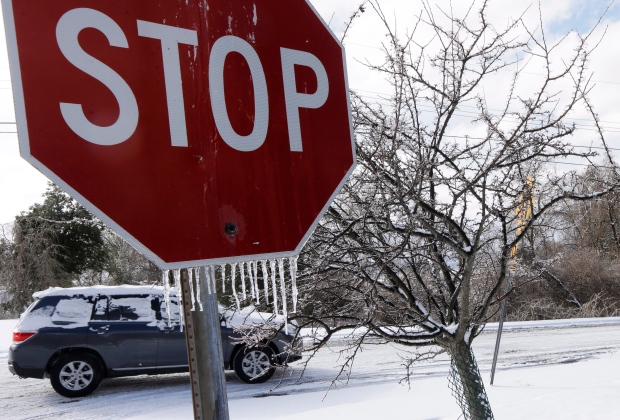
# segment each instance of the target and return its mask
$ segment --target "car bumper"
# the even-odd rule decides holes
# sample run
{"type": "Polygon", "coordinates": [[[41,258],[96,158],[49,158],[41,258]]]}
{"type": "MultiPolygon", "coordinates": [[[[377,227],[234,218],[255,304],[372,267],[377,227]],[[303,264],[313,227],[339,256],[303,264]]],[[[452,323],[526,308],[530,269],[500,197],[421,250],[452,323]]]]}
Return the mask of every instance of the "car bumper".
{"type": "Polygon", "coordinates": [[[8,361],[8,368],[11,373],[18,376],[22,378],[34,378],[43,379],[45,375],[45,369],[29,368],[24,368],[20,366],[17,362],[13,361],[8,361]]]}

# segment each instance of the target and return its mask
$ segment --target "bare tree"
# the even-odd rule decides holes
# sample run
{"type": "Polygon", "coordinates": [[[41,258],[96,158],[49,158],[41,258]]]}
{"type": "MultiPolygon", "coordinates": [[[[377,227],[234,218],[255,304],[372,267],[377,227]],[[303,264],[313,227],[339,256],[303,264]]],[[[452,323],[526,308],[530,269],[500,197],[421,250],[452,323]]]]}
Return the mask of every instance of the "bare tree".
{"type": "Polygon", "coordinates": [[[372,67],[390,80],[393,89],[389,105],[374,104],[353,93],[353,118],[357,144],[358,169],[317,229],[300,260],[303,284],[299,292],[309,300],[295,318],[303,325],[321,326],[325,334],[315,345],[323,346],[336,331],[354,327],[363,332],[357,337],[342,372],[349,370],[357,350],[369,336],[405,346],[439,348],[451,354],[453,385],[466,418],[485,419],[493,417],[470,345],[504,298],[503,287],[509,272],[511,251],[552,208],[565,200],[590,200],[615,190],[619,176],[596,178],[599,188],[592,192],[574,172],[555,173],[547,169],[550,162],[566,159],[591,161],[595,153],[570,146],[577,129],[567,116],[579,107],[591,110],[587,95],[591,87],[586,67],[593,48],[588,43],[590,36],[573,33],[551,45],[541,29],[532,30],[519,17],[500,30],[489,23],[487,2],[473,3],[463,17],[425,2],[413,28],[403,35],[392,26],[376,0],[369,3],[383,23],[390,43],[385,46],[385,62],[372,67]],[[486,82],[507,72],[512,74],[502,107],[488,104],[484,90],[486,82]],[[515,208],[529,199],[522,192],[532,176],[537,199],[530,220],[518,230],[515,208]],[[523,66],[530,58],[542,65],[542,74],[527,82],[527,89],[522,89],[523,66]],[[558,51],[572,42],[569,54],[557,58],[558,51]]]}
{"type": "MultiPolygon", "coordinates": [[[[530,231],[530,235],[520,249],[520,268],[513,282],[518,287],[510,301],[512,319],[548,319],[562,317],[606,316],[619,308],[620,283],[617,278],[619,245],[616,221],[620,216],[618,190],[595,200],[581,201],[564,201],[538,221],[544,221],[530,231]]],[[[613,182],[617,169],[612,167],[599,168],[589,167],[580,176],[581,190],[585,193],[600,191],[613,182]],[[600,179],[607,179],[605,184],[600,183],[600,179]]]]}
{"type": "MultiPolygon", "coordinates": [[[[579,203],[575,205],[569,205],[565,204],[559,208],[557,213],[561,216],[568,229],[564,230],[562,240],[568,247],[577,248],[588,248],[594,250],[600,255],[615,259],[620,256],[620,233],[618,223],[620,216],[620,195],[616,191],[598,200],[593,200],[579,203]]],[[[617,168],[605,168],[601,169],[589,166],[582,176],[583,180],[584,190],[593,192],[605,187],[598,181],[605,178],[607,185],[616,175],[617,168]]]]}
{"type": "Polygon", "coordinates": [[[107,228],[104,235],[109,256],[104,268],[106,276],[105,284],[156,284],[162,281],[162,271],[154,264],[136,250],[128,242],[107,228]]]}
{"type": "Polygon", "coordinates": [[[19,224],[15,224],[10,230],[8,226],[3,226],[0,242],[0,289],[4,289],[5,296],[2,303],[2,309],[7,315],[14,316],[23,311],[32,300],[32,293],[50,287],[65,287],[71,285],[57,255],[61,252],[60,246],[53,242],[54,228],[46,225],[43,229],[35,230],[23,230],[19,224]]]}

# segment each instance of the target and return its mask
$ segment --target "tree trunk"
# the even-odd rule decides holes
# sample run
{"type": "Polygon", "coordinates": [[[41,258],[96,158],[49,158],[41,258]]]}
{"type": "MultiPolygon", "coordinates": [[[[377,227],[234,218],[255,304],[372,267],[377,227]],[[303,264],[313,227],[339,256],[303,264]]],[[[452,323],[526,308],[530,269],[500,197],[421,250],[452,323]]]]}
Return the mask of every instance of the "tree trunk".
{"type": "Polygon", "coordinates": [[[473,354],[470,347],[464,344],[459,344],[454,346],[449,350],[451,355],[451,368],[449,376],[450,385],[452,392],[463,412],[465,420],[493,420],[494,418],[479,370],[473,354]]]}

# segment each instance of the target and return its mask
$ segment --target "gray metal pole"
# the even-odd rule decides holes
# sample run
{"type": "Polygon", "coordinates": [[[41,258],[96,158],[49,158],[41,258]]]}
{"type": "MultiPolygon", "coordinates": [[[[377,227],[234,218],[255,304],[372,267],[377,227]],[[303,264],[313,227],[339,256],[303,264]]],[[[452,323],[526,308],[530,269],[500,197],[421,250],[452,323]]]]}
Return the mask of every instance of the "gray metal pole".
{"type": "Polygon", "coordinates": [[[507,303],[508,299],[507,294],[511,288],[511,284],[509,276],[506,281],[506,295],[502,304],[502,310],[498,327],[498,331],[496,341],[494,355],[492,364],[490,385],[493,385],[496,366],[500,344],[503,328],[503,324],[506,316],[507,308],[507,303]]]}
{"type": "MultiPolygon", "coordinates": [[[[183,308],[185,316],[186,334],[192,392],[194,415],[195,420],[229,420],[220,326],[220,320],[216,295],[214,277],[211,266],[208,273],[206,268],[202,267],[199,271],[198,279],[190,278],[187,270],[181,270],[181,284],[183,299],[183,308]],[[190,281],[200,285],[201,296],[196,296],[195,309],[192,312],[192,299],[190,291],[190,281]],[[203,303],[201,311],[199,302],[203,303]]],[[[198,287],[192,287],[196,292],[198,287]]]]}

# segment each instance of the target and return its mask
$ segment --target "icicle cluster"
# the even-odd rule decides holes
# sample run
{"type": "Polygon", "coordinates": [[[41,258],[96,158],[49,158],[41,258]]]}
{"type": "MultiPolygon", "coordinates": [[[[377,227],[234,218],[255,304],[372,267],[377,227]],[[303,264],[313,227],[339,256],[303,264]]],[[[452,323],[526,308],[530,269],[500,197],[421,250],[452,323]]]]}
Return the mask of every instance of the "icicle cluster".
{"type": "MultiPolygon", "coordinates": [[[[248,298],[252,304],[260,304],[264,298],[264,303],[273,305],[275,313],[288,318],[286,277],[290,278],[290,286],[292,297],[293,312],[297,312],[297,300],[298,296],[297,281],[297,266],[298,256],[287,259],[265,260],[244,262],[220,265],[217,271],[215,266],[205,267],[207,294],[216,293],[216,278],[218,270],[222,293],[226,293],[227,288],[226,283],[230,283],[230,290],[238,310],[242,310],[242,303],[248,303],[248,298]],[[241,284],[241,291],[239,294],[236,287],[237,273],[238,271],[241,284]],[[263,290],[259,290],[259,269],[262,275],[263,283],[263,290]],[[288,274],[285,269],[285,261],[288,265],[288,274]]],[[[191,311],[203,311],[202,300],[202,293],[199,279],[201,268],[188,268],[191,311]]],[[[184,310],[180,284],[180,270],[172,270],[172,274],[181,316],[181,325],[183,325],[184,310]]],[[[169,324],[171,319],[170,308],[170,288],[169,281],[170,271],[164,271],[163,280],[169,324]]]]}
{"type": "Polygon", "coordinates": [[[164,298],[166,306],[166,310],[168,321],[168,327],[170,328],[172,325],[171,313],[170,308],[170,295],[169,274],[170,274],[169,270],[164,270],[163,273],[163,277],[162,279],[164,287],[164,298]]]}
{"type": "MultiPolygon", "coordinates": [[[[176,296],[179,309],[180,319],[180,331],[183,332],[184,326],[184,314],[183,299],[181,293],[180,274],[180,270],[173,270],[174,288],[176,292],[176,296]]],[[[168,271],[164,276],[165,279],[168,279],[168,271]]],[[[170,309],[169,295],[167,303],[170,309]]],[[[170,320],[170,312],[168,308],[168,314],[170,320]]]]}
{"type": "Polygon", "coordinates": [[[171,300],[171,291],[174,290],[176,299],[178,303],[180,316],[181,331],[183,331],[184,320],[183,301],[180,291],[180,277],[179,270],[163,270],[162,275],[162,281],[164,289],[164,298],[166,309],[168,327],[172,327],[171,300]],[[170,289],[170,279],[171,273],[174,284],[174,288],[170,289]]]}

